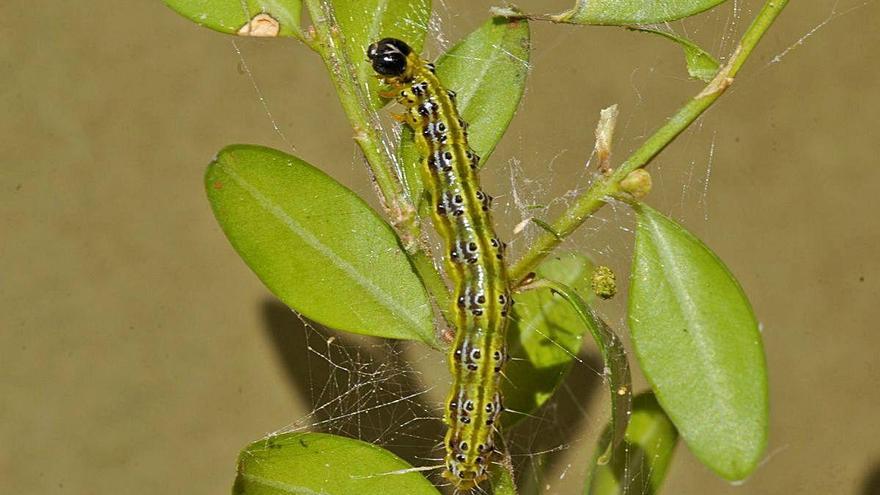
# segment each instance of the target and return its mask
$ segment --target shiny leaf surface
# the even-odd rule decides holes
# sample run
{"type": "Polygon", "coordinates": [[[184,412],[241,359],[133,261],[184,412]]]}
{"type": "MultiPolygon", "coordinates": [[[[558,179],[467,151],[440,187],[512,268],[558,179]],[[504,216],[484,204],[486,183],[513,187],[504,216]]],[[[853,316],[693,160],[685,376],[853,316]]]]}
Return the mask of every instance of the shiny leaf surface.
{"type": "Polygon", "coordinates": [[[713,56],[688,39],[676,35],[670,32],[657,29],[643,28],[633,28],[633,30],[657,35],[668,39],[680,45],[684,52],[687,70],[691,77],[706,82],[711,81],[719,69],[719,63],[713,56]]]}
{"type": "Polygon", "coordinates": [[[233,489],[233,495],[341,495],[364,494],[400,495],[440,495],[430,482],[417,472],[400,473],[412,467],[391,452],[366,442],[338,436],[320,433],[290,433],[263,439],[249,445],[239,456],[238,472],[233,489]]]}
{"type": "Polygon", "coordinates": [[[592,470],[586,484],[585,495],[625,495],[629,494],[648,495],[658,494],[673,455],[678,436],[677,431],[652,394],[649,392],[640,394],[634,398],[632,412],[623,443],[616,448],[609,463],[602,465],[595,461],[605,451],[610,435],[610,427],[606,428],[596,452],[592,470]]]}
{"type": "MultiPolygon", "coordinates": [[[[512,359],[505,367],[506,380],[501,380],[505,406],[510,410],[532,414],[551,397],[567,375],[582,346],[583,335],[588,329],[568,303],[545,288],[526,291],[514,296],[515,303],[508,333],[508,351],[512,359]]],[[[584,297],[591,295],[589,279],[593,264],[586,258],[572,252],[547,259],[537,270],[537,276],[567,284],[584,297]]],[[[503,416],[504,425],[512,425],[524,418],[522,414],[509,413],[503,416]]]]}
{"type": "Polygon", "coordinates": [[[652,385],[658,400],[675,425],[692,452],[705,464],[727,480],[741,480],[755,469],[765,450],[768,420],[768,399],[766,365],[758,326],[750,305],[740,286],[726,267],[710,249],[679,225],[646,205],[638,205],[636,209],[638,219],[629,302],[629,321],[633,343],[643,371],[652,385]]]}
{"type": "Polygon", "coordinates": [[[382,337],[418,340],[435,345],[431,307],[424,289],[390,227],[355,194],[318,169],[295,157],[273,149],[256,146],[237,145],[224,148],[209,167],[206,176],[206,190],[216,217],[235,249],[272,292],[286,304],[313,320],[339,330],[382,337]]]}

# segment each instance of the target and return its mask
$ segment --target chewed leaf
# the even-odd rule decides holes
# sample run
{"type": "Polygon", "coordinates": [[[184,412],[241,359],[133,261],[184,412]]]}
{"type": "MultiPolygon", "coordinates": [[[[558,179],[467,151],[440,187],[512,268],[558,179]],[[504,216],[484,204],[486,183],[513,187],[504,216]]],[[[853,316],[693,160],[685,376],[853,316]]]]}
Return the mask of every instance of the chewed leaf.
{"type": "MultiPolygon", "coordinates": [[[[501,381],[505,406],[510,410],[531,414],[549,399],[564,380],[581,348],[583,336],[587,329],[573,309],[562,299],[551,294],[550,289],[537,289],[514,295],[515,302],[508,335],[508,349],[511,359],[505,369],[506,380],[501,381]]],[[[537,272],[540,277],[558,281],[574,287],[583,297],[590,297],[589,277],[592,270],[592,263],[584,257],[573,253],[569,253],[551,258],[542,263],[537,272]]],[[[502,416],[505,426],[511,426],[526,416],[519,414],[511,413],[502,416]]]]}
{"type": "Polygon", "coordinates": [[[215,216],[237,252],[272,292],[288,305],[312,320],[336,329],[361,334],[400,339],[420,340],[435,345],[431,307],[424,289],[390,227],[355,194],[318,169],[295,157],[272,149],[258,146],[234,145],[222,150],[206,172],[206,188],[215,216]]]}
{"type": "Polygon", "coordinates": [[[686,17],[702,12],[722,3],[726,0],[577,0],[575,7],[568,11],[552,17],[553,21],[579,24],[606,25],[633,25],[661,23],[686,17]]]}
{"type": "MultiPolygon", "coordinates": [[[[455,91],[458,112],[468,125],[468,140],[471,147],[481,158],[481,163],[485,163],[506,130],[517,109],[525,88],[525,82],[529,69],[529,53],[530,33],[527,21],[494,17],[464,38],[436,61],[436,74],[446,88],[455,91]]],[[[422,186],[418,169],[421,158],[415,146],[411,129],[405,128],[402,138],[399,153],[406,175],[407,184],[414,198],[420,197],[422,186]]]]}
{"type": "Polygon", "coordinates": [[[366,57],[368,45],[382,38],[391,37],[403,40],[416,51],[420,51],[424,41],[432,9],[431,0],[335,0],[332,4],[334,17],[343,36],[344,50],[350,62],[354,67],[359,87],[366,87],[372,108],[380,108],[385,102],[378,97],[379,83],[366,57]]]}
{"type": "Polygon", "coordinates": [[[592,469],[586,483],[585,495],[624,495],[628,494],[653,495],[658,494],[673,454],[678,436],[676,429],[657,402],[652,393],[642,393],[634,398],[632,412],[623,443],[616,448],[609,463],[603,465],[597,462],[598,457],[606,450],[611,431],[609,427],[605,429],[595,454],[592,469]]]}
{"type": "Polygon", "coordinates": [[[198,24],[223,33],[263,37],[287,36],[303,39],[300,23],[302,5],[301,0],[164,0],[167,5],[182,15],[198,24]]]}
{"type": "Polygon", "coordinates": [[[681,37],[669,32],[650,28],[630,28],[637,31],[655,34],[671,40],[680,45],[684,51],[688,73],[692,77],[706,82],[710,82],[718,71],[719,67],[718,61],[710,54],[688,39],[681,37]]]}
{"type": "Polygon", "coordinates": [[[766,367],[760,333],[750,305],[738,283],[725,266],[709,248],[679,225],[644,204],[636,207],[638,218],[629,303],[629,321],[633,343],[643,371],[652,386],[659,401],[696,457],[721,476],[730,480],[742,480],[755,469],[766,447],[768,416],[768,399],[766,367]]]}
{"type": "Polygon", "coordinates": [[[282,495],[303,494],[341,495],[362,494],[404,495],[440,495],[426,478],[417,472],[406,472],[412,467],[391,452],[366,442],[338,436],[320,433],[288,433],[259,440],[246,447],[239,456],[237,477],[232,491],[234,495],[282,495]]]}

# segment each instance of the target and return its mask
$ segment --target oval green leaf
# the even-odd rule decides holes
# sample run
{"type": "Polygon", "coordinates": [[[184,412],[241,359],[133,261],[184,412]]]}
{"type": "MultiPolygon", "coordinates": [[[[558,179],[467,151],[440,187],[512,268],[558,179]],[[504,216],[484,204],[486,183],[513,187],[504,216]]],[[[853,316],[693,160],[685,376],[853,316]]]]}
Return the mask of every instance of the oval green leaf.
{"type": "MultiPolygon", "coordinates": [[[[564,299],[554,296],[549,289],[536,289],[516,294],[507,340],[510,359],[505,368],[506,380],[502,380],[502,392],[506,409],[531,415],[551,397],[567,375],[581,348],[583,336],[587,329],[574,310],[564,299]]],[[[587,298],[591,294],[589,278],[592,270],[592,264],[586,257],[573,253],[567,253],[545,260],[536,271],[541,278],[555,280],[571,286],[580,294],[587,298]]],[[[504,426],[511,426],[526,417],[522,414],[510,413],[502,416],[504,426]]]]}
{"type": "Polygon", "coordinates": [[[660,489],[673,455],[678,436],[676,429],[650,392],[640,394],[633,399],[633,409],[623,442],[614,451],[610,463],[603,465],[596,462],[600,455],[605,451],[611,432],[610,427],[606,428],[594,455],[593,467],[586,484],[585,495],[624,495],[628,494],[655,495],[660,489]]]}
{"type": "Polygon", "coordinates": [[[710,54],[688,39],[678,36],[673,33],[657,29],[649,28],[629,28],[635,31],[649,33],[664,37],[680,45],[684,51],[687,70],[691,77],[706,82],[710,82],[714,77],[718,71],[720,66],[717,60],[710,54]]]}
{"type": "Polygon", "coordinates": [[[401,472],[410,469],[410,465],[389,451],[362,441],[321,433],[290,433],[262,439],[249,445],[239,456],[238,472],[232,492],[236,495],[339,495],[366,494],[403,495],[440,495],[430,482],[417,472],[401,472]]]}
{"type": "Polygon", "coordinates": [[[729,480],[742,480],[753,471],[765,450],[768,424],[768,400],[766,367],[760,333],[750,305],[739,284],[718,257],[699,240],[676,223],[646,205],[637,205],[636,210],[638,219],[629,302],[629,321],[633,343],[643,371],[653,388],[659,401],[696,457],[721,476],[729,480]]]}
{"type": "Polygon", "coordinates": [[[332,328],[354,333],[399,339],[420,340],[435,346],[431,307],[424,289],[390,227],[354,193],[321,171],[293,156],[269,148],[245,145],[235,145],[223,149],[209,167],[206,176],[206,190],[215,215],[234,248],[270,290],[286,304],[311,319],[332,328]]]}
{"type": "Polygon", "coordinates": [[[276,36],[286,36],[302,39],[300,22],[302,5],[301,0],[164,0],[167,5],[178,13],[200,25],[223,33],[247,36],[269,36],[273,30],[268,28],[266,17],[258,17],[252,25],[251,20],[262,14],[270,16],[278,23],[276,36]]]}
{"type": "MultiPolygon", "coordinates": [[[[493,17],[454,46],[436,61],[436,74],[445,87],[456,92],[457,109],[464,120],[469,123],[468,134],[469,145],[481,158],[484,164],[505,132],[517,109],[524,91],[526,78],[529,70],[530,32],[527,21],[493,17]]],[[[408,186],[413,198],[421,198],[422,186],[419,171],[421,157],[414,143],[412,129],[405,127],[398,152],[403,165],[408,186]]]]}
{"type": "Polygon", "coordinates": [[[366,57],[368,45],[382,38],[391,37],[403,40],[417,52],[421,51],[432,11],[431,0],[335,0],[332,4],[336,22],[343,35],[344,50],[349,60],[354,66],[359,87],[367,87],[370,101],[374,109],[382,107],[385,103],[378,95],[380,84],[366,57]]]}
{"type": "Polygon", "coordinates": [[[722,3],[726,0],[577,0],[575,7],[567,12],[551,17],[555,22],[563,22],[577,24],[602,25],[626,25],[655,24],[691,16],[709,9],[722,3]]]}

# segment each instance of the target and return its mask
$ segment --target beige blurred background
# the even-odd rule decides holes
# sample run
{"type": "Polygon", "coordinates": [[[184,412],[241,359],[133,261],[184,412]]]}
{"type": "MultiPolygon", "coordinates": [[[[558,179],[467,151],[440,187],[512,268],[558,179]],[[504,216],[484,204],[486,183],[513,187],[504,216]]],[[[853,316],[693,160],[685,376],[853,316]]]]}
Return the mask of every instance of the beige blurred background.
{"type": "MultiPolygon", "coordinates": [[[[274,129],[229,37],[196,27],[155,0],[71,2],[5,0],[0,18],[0,391],[0,493],[36,494],[51,493],[227,493],[233,479],[236,454],[246,443],[292,423],[315,407],[313,388],[328,380],[302,378],[303,328],[293,316],[279,307],[226,242],[211,213],[202,189],[202,174],[213,153],[228,143],[245,142],[290,148],[274,129]]],[[[763,325],[771,380],[772,424],[767,460],[746,483],[736,487],[717,479],[682,447],[678,449],[664,494],[880,494],[880,332],[880,247],[878,59],[880,2],[793,1],[753,56],[732,90],[688,133],[651,165],[657,185],[649,201],[686,224],[721,255],[741,280],[763,325]]],[[[511,160],[518,161],[514,180],[521,195],[544,202],[574,186],[592,147],[592,130],[600,108],[618,102],[622,114],[615,157],[621,158],[701,85],[685,78],[679,49],[663,40],[611,28],[580,28],[539,24],[533,26],[533,71],[521,112],[491,162],[486,187],[509,201],[511,160]]],[[[238,45],[277,124],[299,155],[366,196],[372,194],[348,127],[319,59],[297,43],[238,39],[238,45]]],[[[595,378],[581,430],[547,480],[548,493],[577,493],[591,441],[607,412],[595,378]]],[[[700,41],[715,54],[727,53],[759,4],[750,0],[671,27],[700,41]]],[[[572,245],[625,273],[630,239],[620,228],[597,220],[572,245]]],[[[491,2],[446,0],[439,10],[442,34],[450,43],[481,23],[491,2]]],[[[570,0],[519,2],[531,11],[560,11],[570,0]]],[[[506,238],[522,216],[510,206],[500,213],[506,238]]],[[[601,218],[632,226],[626,213],[606,211],[601,218]]],[[[433,353],[422,360],[442,373],[442,356],[433,353]]],[[[619,315],[622,296],[602,310],[619,315]]]]}

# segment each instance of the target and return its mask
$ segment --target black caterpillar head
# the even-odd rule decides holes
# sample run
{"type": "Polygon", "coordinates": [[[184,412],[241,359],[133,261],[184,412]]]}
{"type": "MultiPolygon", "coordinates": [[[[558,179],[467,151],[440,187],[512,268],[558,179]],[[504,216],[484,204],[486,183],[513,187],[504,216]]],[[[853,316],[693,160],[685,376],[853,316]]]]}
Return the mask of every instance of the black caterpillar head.
{"type": "Polygon", "coordinates": [[[398,39],[392,38],[385,38],[370,45],[367,50],[367,55],[372,64],[373,69],[379,74],[385,76],[396,77],[404,74],[407,68],[407,57],[412,51],[410,47],[404,42],[398,39]]]}

